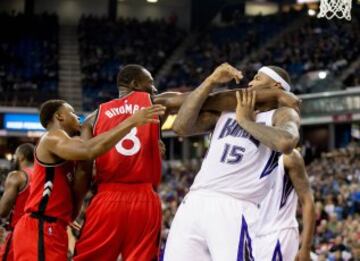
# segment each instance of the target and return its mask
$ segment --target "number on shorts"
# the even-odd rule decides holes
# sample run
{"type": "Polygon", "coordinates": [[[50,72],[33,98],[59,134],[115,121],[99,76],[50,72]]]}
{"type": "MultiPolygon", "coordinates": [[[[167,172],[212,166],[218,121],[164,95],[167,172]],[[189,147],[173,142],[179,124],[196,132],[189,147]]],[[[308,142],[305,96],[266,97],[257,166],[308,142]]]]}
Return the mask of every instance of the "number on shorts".
{"type": "Polygon", "coordinates": [[[134,155],[140,151],[141,145],[139,138],[136,136],[137,132],[137,128],[135,127],[136,128],[132,128],[130,132],[122,139],[117,143],[115,147],[118,153],[119,153],[125,156],[130,156],[134,155]],[[132,141],[133,145],[132,147],[128,149],[123,147],[123,143],[125,140],[129,140],[132,141]]]}

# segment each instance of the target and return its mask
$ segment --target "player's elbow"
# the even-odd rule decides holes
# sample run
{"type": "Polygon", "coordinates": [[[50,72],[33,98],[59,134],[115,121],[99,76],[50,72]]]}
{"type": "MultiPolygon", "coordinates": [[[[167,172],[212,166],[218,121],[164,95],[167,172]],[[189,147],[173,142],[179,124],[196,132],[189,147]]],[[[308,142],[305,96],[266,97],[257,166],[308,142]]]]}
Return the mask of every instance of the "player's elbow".
{"type": "Polygon", "coordinates": [[[303,193],[305,194],[299,197],[300,201],[301,204],[303,208],[307,210],[308,215],[315,216],[315,204],[314,199],[311,193],[309,192],[307,193],[303,193]]]}
{"type": "Polygon", "coordinates": [[[6,218],[9,214],[10,211],[3,206],[0,206],[0,218],[6,218]]]}
{"type": "Polygon", "coordinates": [[[187,136],[189,132],[188,131],[186,127],[181,124],[180,124],[175,121],[172,127],[172,130],[179,136],[183,137],[187,136]]]}
{"type": "Polygon", "coordinates": [[[279,140],[278,144],[278,148],[279,152],[281,152],[285,154],[289,154],[295,149],[298,142],[298,138],[294,137],[291,135],[287,136],[289,137],[284,137],[279,140]]]}

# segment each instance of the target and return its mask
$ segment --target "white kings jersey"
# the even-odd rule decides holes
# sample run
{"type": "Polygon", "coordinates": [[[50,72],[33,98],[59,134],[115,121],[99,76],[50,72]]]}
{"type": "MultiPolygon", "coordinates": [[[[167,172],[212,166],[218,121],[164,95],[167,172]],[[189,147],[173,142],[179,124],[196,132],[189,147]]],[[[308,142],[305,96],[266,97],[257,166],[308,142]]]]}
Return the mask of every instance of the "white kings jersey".
{"type": "MultiPolygon", "coordinates": [[[[194,191],[202,189],[226,194],[237,199],[248,201],[258,205],[265,197],[272,186],[273,179],[272,174],[276,169],[278,165],[278,160],[280,153],[274,151],[262,144],[239,126],[236,120],[236,114],[233,112],[223,112],[220,117],[212,134],[210,146],[206,156],[190,190],[194,191]]],[[[272,120],[275,110],[258,113],[256,117],[256,122],[268,126],[272,126],[272,120]]]]}
{"type": "Polygon", "coordinates": [[[260,205],[260,211],[259,226],[257,231],[257,236],[264,236],[283,229],[294,228],[298,228],[298,223],[296,219],[296,214],[298,198],[290,178],[285,169],[283,161],[283,156],[280,156],[279,162],[278,173],[274,174],[275,178],[274,186],[266,197],[264,201],[260,205]]]}

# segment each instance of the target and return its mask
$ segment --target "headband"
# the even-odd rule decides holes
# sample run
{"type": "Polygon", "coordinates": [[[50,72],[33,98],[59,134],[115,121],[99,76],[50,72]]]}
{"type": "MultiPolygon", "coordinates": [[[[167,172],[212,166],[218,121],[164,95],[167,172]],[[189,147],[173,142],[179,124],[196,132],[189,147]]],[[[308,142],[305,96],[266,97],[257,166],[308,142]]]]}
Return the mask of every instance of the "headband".
{"type": "Polygon", "coordinates": [[[281,84],[281,85],[286,91],[290,91],[291,89],[290,85],[276,72],[272,69],[266,66],[264,66],[257,71],[265,74],[271,78],[275,81],[281,84]]]}

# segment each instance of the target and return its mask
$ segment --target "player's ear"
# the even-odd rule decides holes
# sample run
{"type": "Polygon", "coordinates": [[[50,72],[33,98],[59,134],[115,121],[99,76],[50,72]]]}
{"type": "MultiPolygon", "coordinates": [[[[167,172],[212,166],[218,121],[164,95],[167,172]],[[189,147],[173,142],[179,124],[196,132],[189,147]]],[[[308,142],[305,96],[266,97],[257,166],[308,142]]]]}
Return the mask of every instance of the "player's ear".
{"type": "Polygon", "coordinates": [[[60,122],[64,121],[64,116],[62,112],[58,111],[57,111],[54,116],[55,116],[55,119],[60,122]]]}
{"type": "Polygon", "coordinates": [[[137,84],[136,80],[132,80],[129,85],[130,88],[132,89],[136,89],[137,85],[137,84]]]}
{"type": "Polygon", "coordinates": [[[273,86],[276,88],[281,89],[283,89],[282,86],[279,82],[275,82],[273,86]]]}

